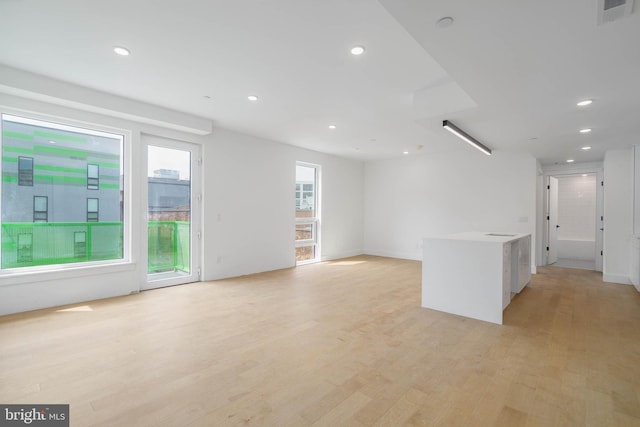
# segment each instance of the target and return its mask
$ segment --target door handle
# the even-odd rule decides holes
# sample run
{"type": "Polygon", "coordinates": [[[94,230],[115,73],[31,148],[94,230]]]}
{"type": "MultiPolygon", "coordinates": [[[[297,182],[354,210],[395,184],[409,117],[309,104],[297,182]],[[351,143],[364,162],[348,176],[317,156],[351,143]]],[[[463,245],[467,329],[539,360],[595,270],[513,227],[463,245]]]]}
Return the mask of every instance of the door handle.
{"type": "Polygon", "coordinates": [[[559,225],[556,225],[556,229],[560,227],[559,225]]]}

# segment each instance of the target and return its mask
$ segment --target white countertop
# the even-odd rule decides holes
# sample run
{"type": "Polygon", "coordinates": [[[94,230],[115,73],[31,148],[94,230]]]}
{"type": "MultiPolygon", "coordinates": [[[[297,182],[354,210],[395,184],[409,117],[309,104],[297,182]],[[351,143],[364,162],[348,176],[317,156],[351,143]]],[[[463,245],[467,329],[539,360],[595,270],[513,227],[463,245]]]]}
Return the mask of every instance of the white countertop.
{"type": "Polygon", "coordinates": [[[459,240],[483,242],[506,243],[528,236],[530,234],[497,232],[466,232],[462,233],[459,233],[441,236],[427,237],[428,239],[451,240],[459,240]]]}

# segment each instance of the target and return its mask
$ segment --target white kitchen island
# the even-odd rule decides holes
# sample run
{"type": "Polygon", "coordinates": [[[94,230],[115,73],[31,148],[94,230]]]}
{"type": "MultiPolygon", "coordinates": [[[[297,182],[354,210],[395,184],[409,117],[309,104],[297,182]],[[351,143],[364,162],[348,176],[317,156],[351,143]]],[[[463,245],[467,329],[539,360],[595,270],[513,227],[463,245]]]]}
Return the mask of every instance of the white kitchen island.
{"type": "Polygon", "coordinates": [[[511,300],[512,296],[521,291],[531,280],[531,238],[529,234],[478,232],[469,232],[438,237],[423,238],[422,290],[422,307],[455,314],[498,324],[502,324],[502,313],[511,300]]]}

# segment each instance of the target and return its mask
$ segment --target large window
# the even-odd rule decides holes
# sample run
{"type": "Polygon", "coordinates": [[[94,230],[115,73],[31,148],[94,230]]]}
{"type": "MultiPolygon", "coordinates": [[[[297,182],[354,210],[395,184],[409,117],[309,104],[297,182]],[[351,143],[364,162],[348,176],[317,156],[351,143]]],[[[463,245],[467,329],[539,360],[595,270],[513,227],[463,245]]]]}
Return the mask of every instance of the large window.
{"type": "Polygon", "coordinates": [[[3,114],[1,118],[2,134],[1,239],[1,269],[10,269],[73,263],[124,259],[123,194],[123,163],[124,136],[112,133],[3,114]]]}
{"type": "Polygon", "coordinates": [[[319,193],[318,189],[319,175],[319,166],[299,162],[296,166],[296,222],[295,227],[296,245],[296,263],[314,262],[320,259],[319,242],[319,230],[320,226],[319,205],[319,193]]]}

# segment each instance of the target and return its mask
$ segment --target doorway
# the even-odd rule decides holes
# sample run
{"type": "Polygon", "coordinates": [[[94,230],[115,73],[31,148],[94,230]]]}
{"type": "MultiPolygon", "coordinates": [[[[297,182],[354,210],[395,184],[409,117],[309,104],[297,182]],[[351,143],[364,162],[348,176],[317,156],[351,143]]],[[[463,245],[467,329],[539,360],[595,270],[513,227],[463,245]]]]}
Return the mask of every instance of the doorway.
{"type": "Polygon", "coordinates": [[[546,177],[545,216],[546,220],[545,235],[546,255],[545,264],[566,267],[602,271],[603,214],[602,182],[599,172],[591,172],[550,175],[546,177]]]}
{"type": "Polygon", "coordinates": [[[147,136],[145,145],[147,164],[146,170],[147,206],[146,228],[147,234],[147,278],[144,290],[193,282],[200,280],[200,201],[199,172],[200,147],[194,144],[147,136]]]}

